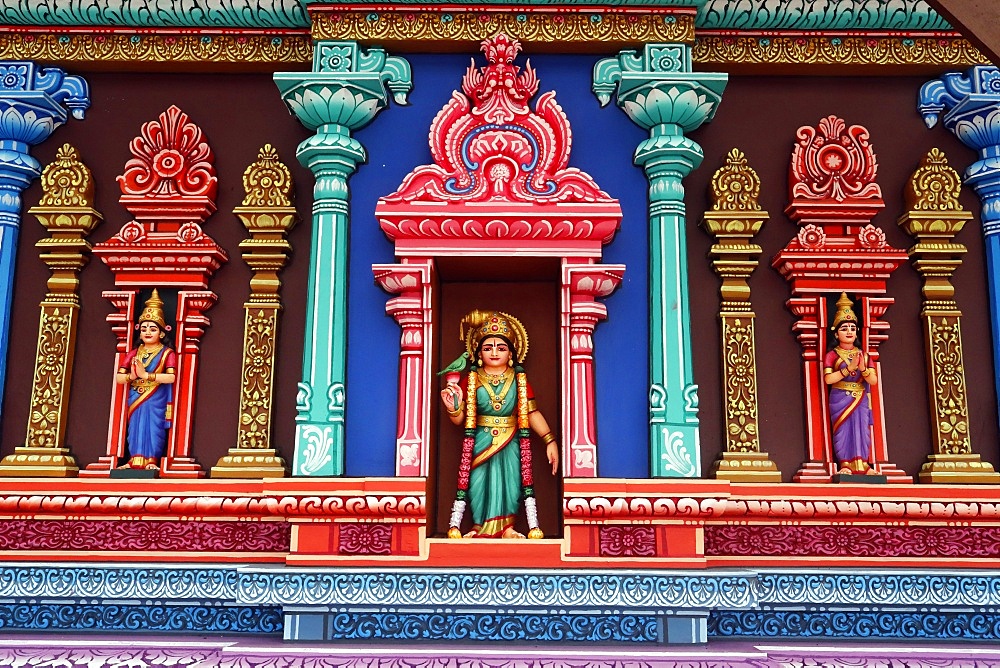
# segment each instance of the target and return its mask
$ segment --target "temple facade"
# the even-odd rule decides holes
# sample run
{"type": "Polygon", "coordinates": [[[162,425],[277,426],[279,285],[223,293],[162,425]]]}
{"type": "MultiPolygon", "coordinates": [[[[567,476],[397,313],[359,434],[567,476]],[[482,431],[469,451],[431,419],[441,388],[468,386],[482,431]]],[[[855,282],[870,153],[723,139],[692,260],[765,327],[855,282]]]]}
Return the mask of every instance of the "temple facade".
{"type": "Polygon", "coordinates": [[[977,3],[885,0],[788,3],[724,0],[332,3],[307,0],[11,3],[0,9],[0,574],[0,664],[273,666],[420,665],[994,665],[1000,662],[1000,442],[1000,75],[989,29],[966,30],[977,3]]]}

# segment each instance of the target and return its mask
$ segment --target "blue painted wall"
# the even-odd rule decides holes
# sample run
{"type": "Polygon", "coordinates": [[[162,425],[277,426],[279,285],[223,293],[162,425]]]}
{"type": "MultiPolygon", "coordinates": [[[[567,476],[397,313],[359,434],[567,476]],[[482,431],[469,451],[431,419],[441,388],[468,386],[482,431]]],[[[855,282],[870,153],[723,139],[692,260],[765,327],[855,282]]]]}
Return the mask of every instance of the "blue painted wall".
{"type": "MultiPolygon", "coordinates": [[[[598,326],[595,336],[600,477],[644,477],[648,476],[647,415],[648,361],[647,216],[646,180],[641,170],[632,165],[632,152],[646,135],[612,104],[602,109],[590,90],[592,70],[597,56],[527,55],[541,82],[540,91],[556,90],[557,100],[568,115],[574,135],[569,165],[589,173],[603,190],[621,201],[624,217],[619,233],[605,251],[604,262],[628,265],[622,287],[606,301],[610,318],[598,326]]],[[[413,167],[432,162],[426,138],[433,118],[459,86],[472,55],[417,55],[403,54],[412,65],[414,86],[408,107],[392,106],[356,135],[368,151],[369,159],[351,179],[351,226],[347,389],[347,476],[391,476],[394,472],[396,381],[398,371],[399,327],[384,311],[387,294],[374,284],[371,264],[394,262],[392,247],[372,215],[379,196],[393,192],[413,167]]],[[[477,53],[477,67],[486,61],[477,53]]],[[[523,66],[524,54],[516,62],[523,66]]]]}

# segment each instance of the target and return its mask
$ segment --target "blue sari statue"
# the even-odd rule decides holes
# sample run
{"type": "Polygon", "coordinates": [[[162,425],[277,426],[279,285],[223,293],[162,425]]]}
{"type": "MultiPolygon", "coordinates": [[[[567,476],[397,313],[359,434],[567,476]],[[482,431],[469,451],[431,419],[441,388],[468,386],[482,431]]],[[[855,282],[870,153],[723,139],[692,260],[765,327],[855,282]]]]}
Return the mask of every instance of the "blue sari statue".
{"type": "Polygon", "coordinates": [[[173,396],[172,387],[176,377],[176,353],[163,343],[166,328],[162,307],[163,303],[155,289],[138,320],[140,344],[127,354],[122,367],[118,368],[117,383],[129,385],[128,399],[128,424],[127,439],[130,458],[122,468],[157,470],[161,459],[166,451],[168,431],[171,425],[172,403],[173,396]]]}

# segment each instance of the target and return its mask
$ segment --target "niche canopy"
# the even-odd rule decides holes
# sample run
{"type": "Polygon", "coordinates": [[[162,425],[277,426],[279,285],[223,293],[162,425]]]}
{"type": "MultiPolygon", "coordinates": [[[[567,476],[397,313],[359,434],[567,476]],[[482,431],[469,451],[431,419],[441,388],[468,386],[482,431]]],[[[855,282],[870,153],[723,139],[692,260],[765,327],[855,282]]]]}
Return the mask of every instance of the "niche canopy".
{"type": "Polygon", "coordinates": [[[434,164],[420,166],[409,173],[397,191],[380,199],[375,210],[382,230],[395,244],[396,256],[456,255],[472,252],[478,255],[506,255],[515,250],[521,253],[552,256],[601,257],[601,246],[611,241],[622,217],[619,202],[600,189],[589,175],[568,165],[571,143],[570,125],[552,90],[539,96],[533,112],[528,105],[540,85],[529,61],[523,71],[512,63],[520,50],[520,44],[503,33],[484,41],[482,48],[490,64],[483,69],[471,64],[462,80],[462,93],[456,91],[435,118],[428,133],[434,164]]]}

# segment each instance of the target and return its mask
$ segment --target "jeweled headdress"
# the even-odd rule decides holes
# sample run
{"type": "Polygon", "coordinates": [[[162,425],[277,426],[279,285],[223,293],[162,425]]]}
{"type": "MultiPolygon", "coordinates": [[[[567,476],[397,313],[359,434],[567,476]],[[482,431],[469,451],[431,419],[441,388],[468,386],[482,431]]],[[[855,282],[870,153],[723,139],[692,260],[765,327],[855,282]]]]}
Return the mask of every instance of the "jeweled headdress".
{"type": "Polygon", "coordinates": [[[480,342],[485,338],[492,336],[501,336],[510,341],[514,348],[514,355],[518,363],[523,363],[528,350],[528,335],[522,323],[512,316],[506,313],[481,311],[477,309],[466,315],[462,320],[460,326],[460,338],[465,341],[467,351],[471,359],[475,359],[480,342]]]}
{"type": "Polygon", "coordinates": [[[160,299],[157,289],[154,288],[151,296],[145,303],[144,308],[137,321],[138,324],[145,321],[157,323],[161,330],[166,329],[163,307],[164,302],[160,299]]]}
{"type": "Polygon", "coordinates": [[[836,303],[837,308],[831,329],[835,331],[843,322],[851,321],[858,325],[858,318],[852,307],[853,303],[844,291],[836,303]]]}

